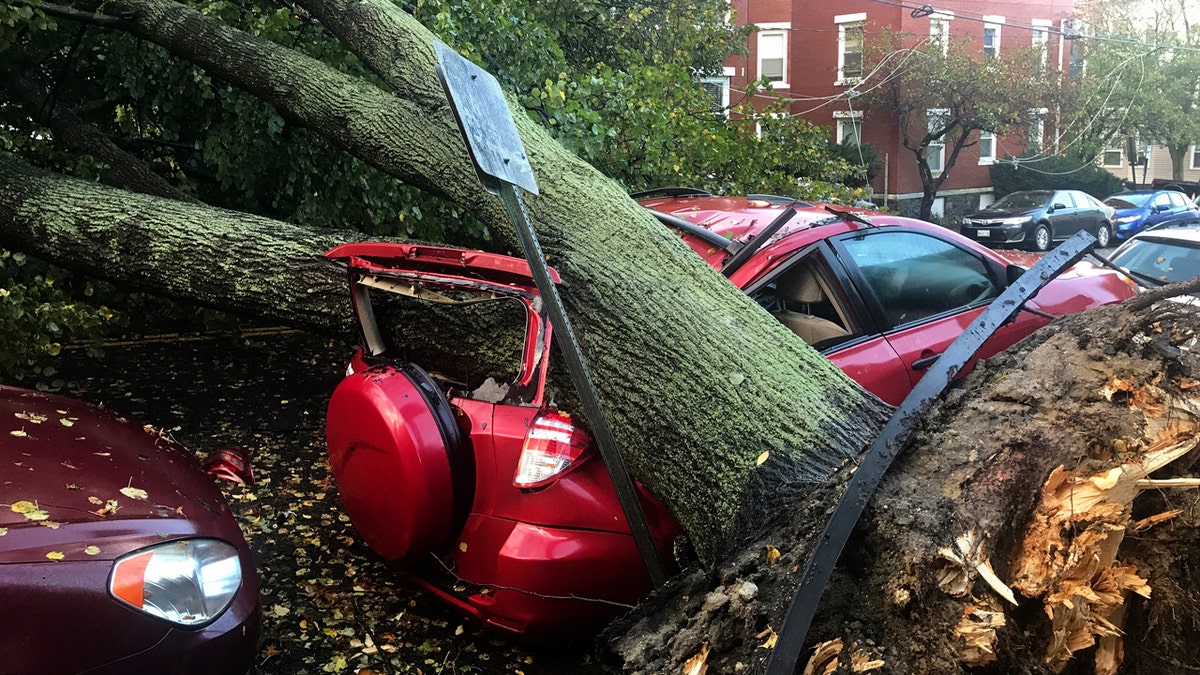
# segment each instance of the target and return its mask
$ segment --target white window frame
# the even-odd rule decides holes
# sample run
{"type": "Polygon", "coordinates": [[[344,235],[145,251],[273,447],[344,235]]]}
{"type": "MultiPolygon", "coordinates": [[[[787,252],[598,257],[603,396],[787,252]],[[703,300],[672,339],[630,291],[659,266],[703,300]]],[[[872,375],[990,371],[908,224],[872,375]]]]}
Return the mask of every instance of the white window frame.
{"type": "Polygon", "coordinates": [[[1005,17],[993,15],[985,15],[982,19],[984,23],[984,34],[983,53],[985,57],[995,58],[999,58],[1001,50],[1002,28],[1005,22],[1005,17]],[[987,31],[994,30],[993,53],[988,53],[987,36],[987,31]]]}
{"type": "Polygon", "coordinates": [[[764,38],[780,38],[782,45],[782,54],[778,57],[782,59],[781,77],[780,81],[772,81],[772,87],[784,89],[789,87],[788,80],[789,33],[791,26],[790,22],[757,24],[756,63],[756,77],[761,80],[763,71],[764,51],[763,46],[764,38]]]}
{"type": "Polygon", "coordinates": [[[1053,22],[1047,19],[1035,19],[1031,19],[1031,46],[1039,53],[1043,67],[1047,66],[1049,54],[1049,44],[1050,32],[1053,22]]]}
{"type": "Polygon", "coordinates": [[[1122,145],[1123,137],[1118,137],[1111,142],[1100,154],[1100,162],[1101,166],[1111,168],[1124,166],[1125,151],[1122,145]],[[1117,160],[1115,164],[1108,161],[1110,153],[1115,153],[1117,160]]]}
{"type": "Polygon", "coordinates": [[[697,81],[702,84],[716,84],[720,86],[721,92],[719,103],[721,108],[720,112],[718,113],[720,117],[727,118],[730,99],[730,78],[727,74],[722,76],[711,76],[698,78],[697,81]]]}
{"type": "Polygon", "coordinates": [[[841,86],[857,84],[862,78],[861,74],[864,68],[863,51],[865,44],[865,32],[866,12],[852,14],[836,15],[833,20],[838,27],[838,64],[836,86],[841,86]],[[846,62],[846,31],[856,27],[861,29],[861,34],[859,48],[859,65],[860,75],[848,77],[844,74],[846,62]]]}
{"type": "Polygon", "coordinates": [[[863,111],[834,111],[833,116],[836,123],[836,141],[839,145],[845,140],[847,128],[855,131],[858,141],[858,145],[862,145],[862,129],[863,111]]]}
{"type": "Polygon", "coordinates": [[[1045,116],[1049,110],[1045,108],[1031,108],[1029,111],[1030,120],[1029,129],[1029,141],[1030,147],[1036,147],[1039,151],[1044,148],[1045,134],[1045,116]]]}
{"type": "MultiPolygon", "coordinates": [[[[945,166],[945,137],[943,136],[937,140],[931,142],[927,145],[925,158],[932,174],[936,176],[944,172],[945,166]],[[937,158],[936,169],[931,161],[935,148],[937,158]]],[[[927,132],[932,130],[938,124],[944,125],[944,119],[949,113],[949,109],[939,108],[927,109],[927,132]]]]}
{"type": "Polygon", "coordinates": [[[951,32],[950,22],[953,18],[953,13],[947,12],[936,12],[930,15],[930,41],[940,45],[943,56],[947,55],[948,51],[951,32]]]}
{"type": "Polygon", "coordinates": [[[979,149],[979,165],[990,165],[995,163],[996,159],[996,145],[997,141],[996,136],[993,132],[980,130],[980,137],[978,145],[979,149]],[[989,149],[987,154],[983,153],[986,146],[989,149]],[[985,140],[990,142],[985,146],[985,140]]]}

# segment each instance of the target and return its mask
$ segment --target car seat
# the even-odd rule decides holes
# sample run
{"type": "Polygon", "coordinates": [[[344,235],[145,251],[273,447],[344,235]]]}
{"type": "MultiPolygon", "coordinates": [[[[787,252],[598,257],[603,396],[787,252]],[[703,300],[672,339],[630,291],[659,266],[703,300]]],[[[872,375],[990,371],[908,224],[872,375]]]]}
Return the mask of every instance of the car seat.
{"type": "Polygon", "coordinates": [[[808,344],[813,345],[824,340],[849,335],[849,331],[837,323],[814,314],[819,306],[831,307],[829,300],[818,278],[810,266],[801,266],[782,277],[777,284],[777,295],[784,303],[786,309],[773,313],[779,321],[789,328],[808,344]]]}

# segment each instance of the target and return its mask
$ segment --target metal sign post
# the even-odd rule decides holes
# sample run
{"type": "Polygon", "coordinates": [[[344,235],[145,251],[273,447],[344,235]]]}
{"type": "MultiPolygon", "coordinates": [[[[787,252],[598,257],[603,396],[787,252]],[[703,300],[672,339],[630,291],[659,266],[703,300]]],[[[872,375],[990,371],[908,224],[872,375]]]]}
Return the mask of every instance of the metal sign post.
{"type": "Polygon", "coordinates": [[[633,536],[654,587],[662,586],[668,576],[660,558],[634,486],[620,452],[557,289],[551,280],[545,258],[517,187],[538,195],[537,184],[514,122],[498,82],[491,74],[475,65],[441,42],[434,41],[438,59],[437,72],[464,138],[476,171],[485,189],[500,196],[516,232],[539,293],[545,304],[562,354],[572,378],[633,536]]]}

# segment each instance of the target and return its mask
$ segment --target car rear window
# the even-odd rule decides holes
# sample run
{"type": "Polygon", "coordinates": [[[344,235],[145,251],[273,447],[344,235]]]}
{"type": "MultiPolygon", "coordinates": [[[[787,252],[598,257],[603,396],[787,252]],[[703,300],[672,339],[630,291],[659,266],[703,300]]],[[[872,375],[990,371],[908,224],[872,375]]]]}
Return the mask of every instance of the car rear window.
{"type": "Polygon", "coordinates": [[[1200,245],[1194,245],[1162,239],[1147,238],[1131,240],[1114,258],[1113,263],[1142,277],[1165,283],[1179,282],[1200,275],[1200,245]]]}

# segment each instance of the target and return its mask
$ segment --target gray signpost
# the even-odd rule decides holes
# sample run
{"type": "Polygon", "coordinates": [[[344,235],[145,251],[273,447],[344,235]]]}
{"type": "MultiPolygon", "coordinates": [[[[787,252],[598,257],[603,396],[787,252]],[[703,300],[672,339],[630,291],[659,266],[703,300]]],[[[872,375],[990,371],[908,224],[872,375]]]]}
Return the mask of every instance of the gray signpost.
{"type": "Polygon", "coordinates": [[[661,586],[667,576],[633,484],[615,439],[557,289],[550,277],[546,260],[517,187],[536,195],[538,187],[514,122],[498,82],[491,74],[475,65],[441,42],[435,42],[438,59],[437,72],[463,135],[478,177],[487,191],[501,197],[550,318],[564,360],[579,394],[583,408],[653,586],[661,586]]]}

